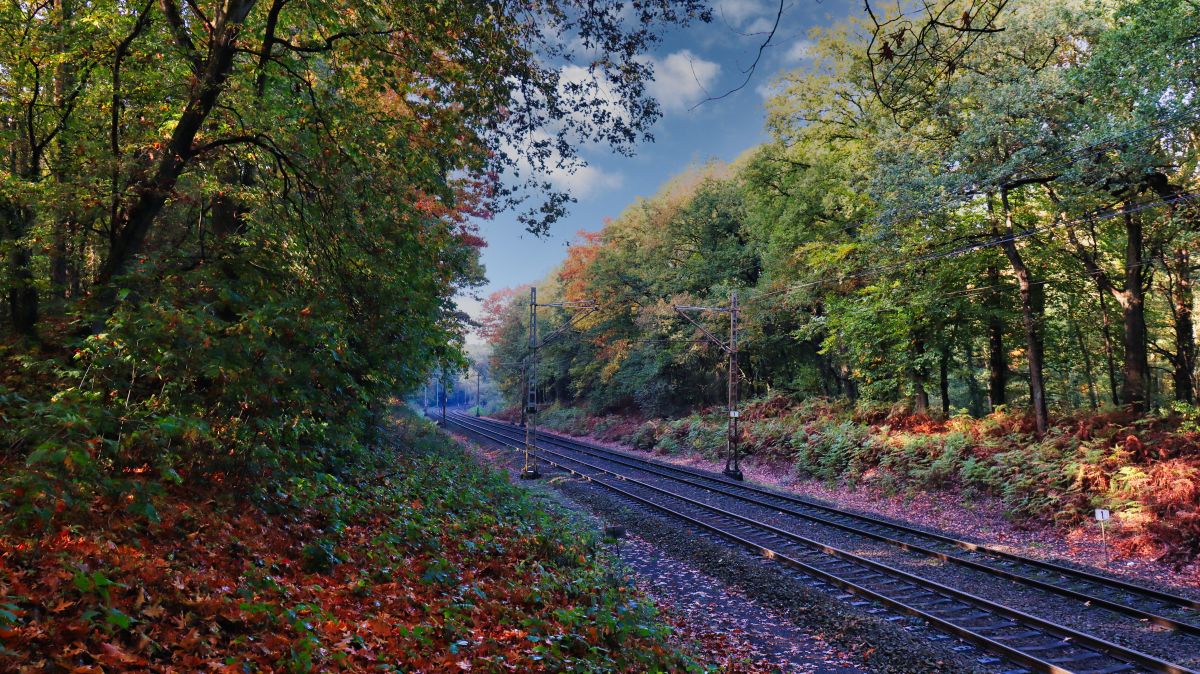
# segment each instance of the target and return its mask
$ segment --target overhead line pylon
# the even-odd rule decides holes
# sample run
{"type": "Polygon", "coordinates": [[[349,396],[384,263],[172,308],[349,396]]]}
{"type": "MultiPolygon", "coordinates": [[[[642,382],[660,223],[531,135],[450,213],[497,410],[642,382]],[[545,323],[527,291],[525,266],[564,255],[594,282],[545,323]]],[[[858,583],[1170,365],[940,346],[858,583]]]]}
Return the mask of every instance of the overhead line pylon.
{"type": "Polygon", "coordinates": [[[739,453],[738,422],[740,415],[738,404],[740,373],[738,366],[738,328],[739,308],[737,291],[732,291],[729,307],[720,307],[673,305],[673,309],[690,322],[706,336],[706,338],[721,348],[728,356],[727,408],[728,416],[726,464],[722,474],[736,480],[743,480],[744,476],[739,465],[739,453]],[[720,339],[700,323],[692,318],[687,312],[713,312],[729,314],[729,338],[727,342],[720,339]]]}
{"type": "Polygon", "coordinates": [[[524,466],[521,475],[521,479],[536,479],[541,475],[530,453],[535,449],[537,402],[535,378],[538,350],[564,333],[580,319],[596,310],[596,304],[590,301],[576,302],[558,302],[537,304],[536,287],[530,287],[529,351],[523,362],[525,389],[525,441],[524,466]],[[583,313],[577,314],[559,328],[542,340],[537,340],[537,311],[538,307],[552,307],[585,309],[583,313]]]}

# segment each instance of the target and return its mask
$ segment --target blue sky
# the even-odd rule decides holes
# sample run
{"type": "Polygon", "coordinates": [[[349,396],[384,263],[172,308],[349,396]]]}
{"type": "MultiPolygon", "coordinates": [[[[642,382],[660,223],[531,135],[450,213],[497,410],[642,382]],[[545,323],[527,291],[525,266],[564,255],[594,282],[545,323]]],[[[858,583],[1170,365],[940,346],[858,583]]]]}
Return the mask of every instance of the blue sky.
{"type": "MultiPolygon", "coordinates": [[[[699,103],[709,94],[718,95],[740,85],[778,9],[777,0],[713,0],[714,21],[672,32],[649,56],[655,64],[656,78],[648,89],[659,101],[664,113],[653,129],[654,142],[639,144],[633,157],[618,156],[599,147],[586,149],[581,153],[589,165],[573,174],[552,176],[557,186],[569,188],[577,199],[567,216],[555,224],[548,236],[536,237],[524,231],[511,212],[478,224],[488,244],[481,256],[490,283],[470,295],[485,297],[496,289],[534,282],[546,276],[566,256],[566,246],[580,230],[595,231],[640,196],[651,196],[664,182],[695,164],[714,158],[731,161],[747,149],[766,140],[763,103],[769,86],[776,74],[804,65],[809,44],[808,33],[815,26],[826,26],[864,11],[858,0],[787,0],[779,29],[747,87],[720,100],[699,103]]],[[[480,304],[474,296],[460,295],[459,306],[477,318],[480,304]]]]}

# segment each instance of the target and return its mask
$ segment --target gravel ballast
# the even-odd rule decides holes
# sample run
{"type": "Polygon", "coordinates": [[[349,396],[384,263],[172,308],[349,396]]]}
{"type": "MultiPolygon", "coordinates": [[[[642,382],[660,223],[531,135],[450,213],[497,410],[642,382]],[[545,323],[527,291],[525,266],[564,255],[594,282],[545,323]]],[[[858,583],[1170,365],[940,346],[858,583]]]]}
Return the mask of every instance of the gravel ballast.
{"type": "MultiPolygon", "coordinates": [[[[959,565],[945,562],[919,553],[907,551],[851,532],[781,513],[774,509],[687,484],[596,456],[580,456],[587,463],[627,475],[639,481],[781,529],[826,545],[832,546],[948,586],[963,589],[979,597],[1033,614],[1044,619],[1174,662],[1194,667],[1200,663],[1200,637],[1178,633],[1145,623],[1135,617],[1086,604],[1079,600],[1055,594],[959,565]]],[[[622,481],[622,487],[637,491],[636,486],[622,481]]]]}
{"type": "MultiPolygon", "coordinates": [[[[905,673],[924,672],[993,672],[1011,670],[1013,665],[986,656],[973,647],[928,628],[923,622],[895,614],[870,602],[854,601],[855,606],[836,598],[844,593],[830,586],[814,582],[811,578],[744,550],[717,536],[698,532],[645,507],[638,506],[589,481],[567,478],[547,472],[548,483],[604,521],[623,524],[631,532],[652,543],[655,548],[704,572],[792,621],[795,625],[819,634],[832,644],[861,658],[868,671],[905,673]]],[[[490,453],[500,463],[511,470],[521,467],[514,452],[490,453]]]]}

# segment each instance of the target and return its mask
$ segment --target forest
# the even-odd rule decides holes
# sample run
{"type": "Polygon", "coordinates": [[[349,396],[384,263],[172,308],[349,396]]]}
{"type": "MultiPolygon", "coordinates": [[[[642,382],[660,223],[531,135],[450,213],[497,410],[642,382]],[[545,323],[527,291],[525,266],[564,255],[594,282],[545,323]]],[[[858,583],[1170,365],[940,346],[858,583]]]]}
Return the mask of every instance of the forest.
{"type": "MultiPolygon", "coordinates": [[[[625,433],[624,440],[669,452],[682,444],[707,452],[723,451],[727,357],[673,306],[727,307],[738,294],[741,395],[759,400],[764,430],[748,425],[746,445],[828,479],[855,479],[882,464],[891,488],[926,488],[925,475],[906,474],[905,465],[940,466],[942,481],[1002,494],[1011,513],[1077,521],[1089,508],[1110,505],[1142,520],[1171,522],[1149,546],[1162,554],[1164,545],[1190,560],[1200,553],[1200,466],[1197,462],[1196,262],[1191,255],[1197,231],[1200,53],[1200,7],[1190,1],[1093,3],[1057,0],[1008,7],[1003,30],[978,30],[960,61],[913,60],[912,52],[933,53],[910,29],[873,16],[815,32],[810,63],[775,79],[766,107],[771,140],[728,164],[716,161],[695,167],[575,241],[558,270],[536,284],[539,297],[596,305],[595,311],[548,311],[541,320],[546,333],[572,321],[569,331],[538,350],[532,380],[541,403],[562,408],[544,416],[580,432],[596,426],[579,415],[679,419],[625,433]],[[928,447],[876,432],[922,425],[939,430],[928,447]],[[948,427],[967,433],[944,441],[948,427]]],[[[494,348],[491,367],[510,401],[519,401],[528,342],[528,291],[518,287],[489,297],[482,329],[494,348]]],[[[711,313],[695,318],[719,339],[728,339],[729,314],[711,313]]]]}
{"type": "Polygon", "coordinates": [[[0,560],[0,671],[442,671],[458,662],[504,662],[513,667],[669,668],[682,657],[666,647],[648,602],[613,586],[589,536],[562,522],[396,404],[435,368],[460,365],[463,324],[452,297],[483,282],[475,222],[497,211],[518,212],[529,231],[544,230],[570,200],[539,177],[587,141],[621,150],[642,139],[660,111],[645,89],[651,70],[636,58],[668,30],[711,17],[700,2],[433,2],[266,0],[21,0],[0,4],[0,560]],[[506,607],[540,582],[555,599],[515,613],[506,607]],[[458,588],[477,575],[482,606],[464,607],[458,588]],[[564,82],[561,69],[580,53],[589,78],[564,82]],[[527,570],[494,579],[487,568],[521,563],[527,570]],[[579,631],[591,639],[541,642],[542,636],[579,631]],[[597,78],[615,83],[601,106],[594,95],[597,78]],[[617,664],[598,647],[628,643],[617,664]]]}
{"type": "MultiPolygon", "coordinates": [[[[507,397],[483,411],[502,414],[522,397],[521,362],[529,363],[542,424],[669,454],[691,451],[715,460],[723,450],[727,359],[674,305],[727,307],[737,293],[744,451],[785,475],[882,490],[996,499],[1013,521],[1078,525],[1091,507],[1111,507],[1117,554],[1187,567],[1200,558],[1200,419],[1195,288],[1200,7],[1195,0],[962,0],[856,5],[857,20],[816,30],[803,66],[771,80],[755,60],[727,94],[766,85],[768,141],[728,163],[706,162],[580,235],[558,270],[536,284],[543,310],[540,336],[557,336],[530,361],[527,287],[490,296],[482,321],[467,315],[465,300],[485,286],[489,225],[512,222],[499,236],[545,236],[568,219],[576,197],[562,185],[597,153],[644,154],[669,110],[653,93],[665,45],[693,47],[688,30],[729,27],[731,1],[688,0],[13,0],[0,4],[0,672],[733,672],[730,653],[703,645],[624,564],[626,531],[569,499],[588,479],[517,480],[506,453],[420,414],[421,387],[471,371],[507,397]],[[490,340],[488,363],[474,363],[473,330],[490,340]]],[[[954,654],[843,606],[838,649],[919,659],[954,672],[954,654]]],[[[769,1],[776,28],[741,36],[761,54],[784,43],[779,20],[792,3],[769,1]]],[[[678,543],[724,561],[735,553],[674,523],[678,543]]],[[[722,336],[729,313],[693,313],[703,329],[722,336]]]]}

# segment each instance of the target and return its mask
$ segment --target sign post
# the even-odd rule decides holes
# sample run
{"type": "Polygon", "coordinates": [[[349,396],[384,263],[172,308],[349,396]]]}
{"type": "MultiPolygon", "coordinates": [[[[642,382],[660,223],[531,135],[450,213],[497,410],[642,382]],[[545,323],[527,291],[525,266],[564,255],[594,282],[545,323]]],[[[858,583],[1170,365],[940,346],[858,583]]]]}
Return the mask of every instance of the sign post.
{"type": "Polygon", "coordinates": [[[1106,538],[1106,522],[1110,520],[1111,516],[1109,509],[1095,509],[1095,519],[1099,522],[1102,535],[1102,546],[1104,557],[1104,564],[1106,568],[1109,564],[1109,557],[1106,538]]]}

